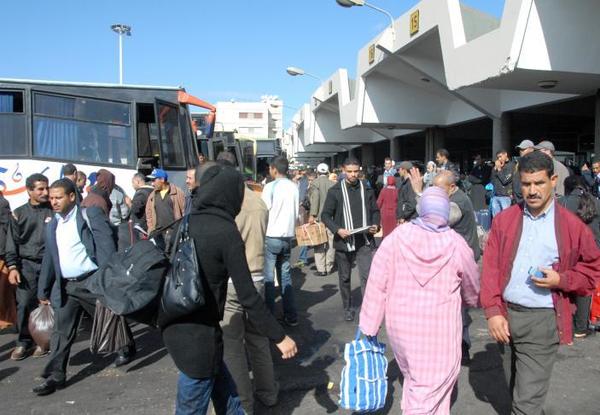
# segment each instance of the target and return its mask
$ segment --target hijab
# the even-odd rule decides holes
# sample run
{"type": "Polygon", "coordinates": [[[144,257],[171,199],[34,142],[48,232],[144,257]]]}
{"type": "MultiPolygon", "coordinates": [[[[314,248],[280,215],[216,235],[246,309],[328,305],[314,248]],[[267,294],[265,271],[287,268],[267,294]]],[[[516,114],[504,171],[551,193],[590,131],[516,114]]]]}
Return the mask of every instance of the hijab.
{"type": "Polygon", "coordinates": [[[218,164],[204,171],[199,181],[199,185],[192,191],[192,214],[209,214],[218,216],[235,223],[235,218],[241,210],[244,196],[244,184],[242,176],[234,167],[218,164]]]}
{"type": "Polygon", "coordinates": [[[386,181],[386,185],[389,187],[395,187],[396,185],[396,181],[394,176],[387,176],[386,181]]]}
{"type": "Polygon", "coordinates": [[[433,186],[428,188],[423,192],[419,203],[418,210],[419,216],[411,222],[425,230],[433,232],[443,232],[450,229],[448,226],[450,207],[450,202],[447,194],[443,189],[433,186]]]}
{"type": "Polygon", "coordinates": [[[96,180],[94,186],[91,187],[86,198],[82,201],[81,206],[85,208],[94,207],[92,206],[100,207],[107,216],[112,208],[112,203],[110,200],[110,195],[115,185],[115,176],[109,171],[105,169],[99,169],[96,175],[96,180]]]}

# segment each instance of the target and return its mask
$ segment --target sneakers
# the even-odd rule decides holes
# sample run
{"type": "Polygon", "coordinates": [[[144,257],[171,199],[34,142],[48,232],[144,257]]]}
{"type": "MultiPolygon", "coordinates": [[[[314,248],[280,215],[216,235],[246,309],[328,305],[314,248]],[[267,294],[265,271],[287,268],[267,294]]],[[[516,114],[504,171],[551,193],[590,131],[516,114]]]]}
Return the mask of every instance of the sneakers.
{"type": "Polygon", "coordinates": [[[286,325],[292,327],[297,327],[299,324],[297,318],[290,318],[286,316],[285,316],[283,320],[286,325]]]}
{"type": "Polygon", "coordinates": [[[314,276],[315,274],[315,276],[324,277],[328,275],[328,273],[324,272],[315,272],[314,276]]]}
{"type": "Polygon", "coordinates": [[[353,322],[355,318],[355,311],[353,310],[346,310],[345,313],[345,321],[349,322],[353,322]]]}
{"type": "Polygon", "coordinates": [[[25,347],[21,346],[17,346],[13,351],[10,356],[10,359],[15,361],[19,361],[24,359],[28,357],[30,353],[31,349],[26,349],[25,347]]]}
{"type": "Polygon", "coordinates": [[[33,358],[40,358],[48,355],[49,353],[49,351],[41,348],[42,347],[38,346],[35,349],[35,350],[32,355],[33,358]]]}
{"type": "Polygon", "coordinates": [[[592,333],[592,331],[588,329],[581,331],[576,331],[574,334],[574,338],[576,338],[581,339],[586,337],[592,333]]]}

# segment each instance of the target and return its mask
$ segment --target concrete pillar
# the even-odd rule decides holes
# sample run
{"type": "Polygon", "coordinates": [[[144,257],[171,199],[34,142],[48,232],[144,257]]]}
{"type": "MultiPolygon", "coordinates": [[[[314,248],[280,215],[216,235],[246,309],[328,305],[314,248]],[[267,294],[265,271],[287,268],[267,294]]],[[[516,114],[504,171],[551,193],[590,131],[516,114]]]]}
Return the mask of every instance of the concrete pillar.
{"type": "Polygon", "coordinates": [[[336,156],[331,156],[329,162],[329,166],[331,172],[336,166],[336,156]]]}
{"type": "Polygon", "coordinates": [[[390,148],[389,155],[392,160],[396,161],[400,161],[400,146],[397,138],[395,137],[394,137],[390,139],[390,148]]]}
{"type": "Polygon", "coordinates": [[[434,161],[437,150],[445,147],[445,130],[441,128],[437,127],[432,127],[425,130],[425,155],[426,161],[434,161]]]}
{"type": "Polygon", "coordinates": [[[598,89],[595,98],[595,126],[594,155],[595,159],[600,159],[600,89],[598,89]]]}
{"type": "Polygon", "coordinates": [[[355,158],[356,156],[356,154],[353,148],[348,148],[348,158],[353,157],[351,158],[355,158]]]}
{"type": "Polygon", "coordinates": [[[492,158],[495,159],[496,152],[502,149],[506,150],[511,154],[510,118],[510,114],[506,113],[502,113],[501,118],[493,118],[493,125],[492,158]]]}
{"type": "Polygon", "coordinates": [[[375,163],[374,146],[371,144],[366,144],[362,145],[362,165],[366,167],[376,164],[375,163]]]}

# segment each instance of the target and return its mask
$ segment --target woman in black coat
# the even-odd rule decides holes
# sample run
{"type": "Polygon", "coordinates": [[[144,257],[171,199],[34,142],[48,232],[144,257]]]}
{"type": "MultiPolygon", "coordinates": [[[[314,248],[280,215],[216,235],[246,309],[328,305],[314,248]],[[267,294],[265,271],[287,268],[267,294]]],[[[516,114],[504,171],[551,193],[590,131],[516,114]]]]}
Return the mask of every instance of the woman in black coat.
{"type": "Polygon", "coordinates": [[[189,232],[194,241],[204,290],[205,304],[200,310],[176,321],[162,330],[163,340],[180,373],[178,385],[176,414],[205,414],[211,398],[217,414],[243,413],[233,382],[223,362],[223,346],[222,333],[219,323],[223,317],[228,278],[232,280],[239,299],[253,325],[264,335],[276,343],[284,358],[293,357],[297,351],[295,342],[285,334],[277,320],[268,312],[263,300],[255,290],[245,256],[244,244],[234,220],[241,208],[244,192],[243,177],[232,167],[221,165],[206,165],[196,171],[196,181],[200,185],[192,192],[192,205],[189,222],[189,232]]]}

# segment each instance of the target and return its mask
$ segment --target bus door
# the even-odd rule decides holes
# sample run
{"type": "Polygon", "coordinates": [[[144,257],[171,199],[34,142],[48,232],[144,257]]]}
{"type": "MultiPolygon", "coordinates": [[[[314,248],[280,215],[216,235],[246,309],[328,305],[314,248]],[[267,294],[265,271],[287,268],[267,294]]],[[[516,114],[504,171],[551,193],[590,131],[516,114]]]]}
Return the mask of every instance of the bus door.
{"type": "Polygon", "coordinates": [[[163,169],[170,170],[184,170],[186,167],[186,156],[182,133],[179,122],[179,110],[178,105],[164,101],[156,100],[155,106],[156,116],[158,123],[160,157],[159,164],[163,169]]]}

